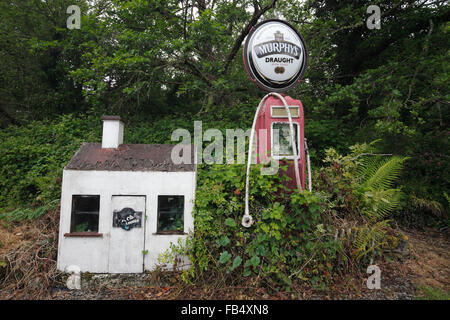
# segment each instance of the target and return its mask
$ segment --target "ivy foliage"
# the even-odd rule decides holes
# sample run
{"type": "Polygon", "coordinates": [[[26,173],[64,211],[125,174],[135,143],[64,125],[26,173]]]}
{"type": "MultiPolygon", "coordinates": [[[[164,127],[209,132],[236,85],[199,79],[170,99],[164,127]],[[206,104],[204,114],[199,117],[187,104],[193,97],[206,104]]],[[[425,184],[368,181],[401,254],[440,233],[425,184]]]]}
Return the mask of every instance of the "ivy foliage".
{"type": "Polygon", "coordinates": [[[183,275],[187,281],[193,276],[212,273],[226,280],[239,281],[246,278],[253,279],[263,279],[267,282],[288,287],[300,279],[310,279],[317,283],[330,280],[333,266],[329,262],[336,256],[339,249],[339,242],[333,241],[332,235],[323,224],[323,203],[319,194],[304,192],[288,193],[285,184],[287,177],[279,175],[260,175],[260,166],[252,166],[249,190],[250,212],[255,222],[250,228],[244,228],[241,224],[244,207],[245,165],[203,165],[199,170],[198,183],[194,213],[195,231],[184,245],[172,248],[172,255],[168,254],[163,261],[169,261],[174,254],[187,254],[194,266],[183,275]],[[325,262],[310,266],[306,263],[311,254],[316,256],[315,261],[325,262]]]}

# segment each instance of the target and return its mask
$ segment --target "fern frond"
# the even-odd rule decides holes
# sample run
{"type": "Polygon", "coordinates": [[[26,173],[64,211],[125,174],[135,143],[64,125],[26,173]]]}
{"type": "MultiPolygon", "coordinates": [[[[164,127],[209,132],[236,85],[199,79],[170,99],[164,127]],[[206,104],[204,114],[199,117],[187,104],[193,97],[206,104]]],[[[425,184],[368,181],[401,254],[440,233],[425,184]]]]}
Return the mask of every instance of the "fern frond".
{"type": "Polygon", "coordinates": [[[401,199],[403,194],[400,190],[396,189],[387,189],[389,190],[372,191],[368,191],[365,193],[366,207],[364,211],[363,209],[363,214],[367,217],[372,220],[377,220],[382,219],[388,216],[401,207],[401,199]]]}
{"type": "Polygon", "coordinates": [[[366,173],[365,175],[366,179],[363,183],[364,187],[371,189],[378,190],[384,190],[388,189],[392,187],[395,181],[400,175],[401,171],[403,167],[403,163],[406,158],[397,156],[395,156],[385,161],[383,161],[378,164],[375,163],[366,167],[366,173]],[[379,167],[376,169],[374,168],[379,167]]]}
{"type": "Polygon", "coordinates": [[[448,204],[450,204],[450,198],[448,194],[444,191],[443,194],[445,198],[446,199],[448,204]]]}
{"type": "Polygon", "coordinates": [[[355,237],[353,241],[353,250],[352,255],[358,260],[377,248],[385,244],[384,238],[385,240],[386,229],[388,226],[389,220],[386,220],[375,223],[373,226],[366,226],[358,228],[355,233],[356,233],[355,237]]]}
{"type": "Polygon", "coordinates": [[[430,200],[422,198],[417,197],[413,195],[410,198],[412,205],[413,205],[417,208],[419,208],[430,212],[438,216],[441,215],[444,210],[442,204],[437,201],[433,200],[430,200]]]}
{"type": "Polygon", "coordinates": [[[371,177],[374,176],[378,169],[383,165],[389,160],[389,158],[377,156],[370,156],[364,158],[361,163],[358,167],[356,171],[356,174],[359,178],[361,182],[362,183],[366,181],[371,177]]]}

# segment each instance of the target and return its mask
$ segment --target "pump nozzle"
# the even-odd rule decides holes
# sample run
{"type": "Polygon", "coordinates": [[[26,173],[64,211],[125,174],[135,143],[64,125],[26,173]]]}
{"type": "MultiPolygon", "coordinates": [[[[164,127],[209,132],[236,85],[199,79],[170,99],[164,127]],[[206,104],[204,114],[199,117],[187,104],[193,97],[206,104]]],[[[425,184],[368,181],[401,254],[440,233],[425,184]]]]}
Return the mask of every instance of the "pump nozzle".
{"type": "Polygon", "coordinates": [[[253,219],[251,215],[245,214],[242,219],[242,224],[244,227],[249,228],[253,223],[253,219]]]}

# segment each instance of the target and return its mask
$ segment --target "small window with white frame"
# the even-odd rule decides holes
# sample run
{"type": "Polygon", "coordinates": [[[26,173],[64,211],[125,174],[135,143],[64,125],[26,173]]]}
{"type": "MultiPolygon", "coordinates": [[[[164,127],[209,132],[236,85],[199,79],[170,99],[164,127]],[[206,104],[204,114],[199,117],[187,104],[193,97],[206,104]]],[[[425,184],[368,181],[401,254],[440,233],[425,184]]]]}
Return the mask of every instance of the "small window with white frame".
{"type": "MultiPolygon", "coordinates": [[[[271,130],[271,156],[275,159],[294,159],[294,153],[291,140],[289,122],[273,122],[271,130]]],[[[298,123],[293,122],[294,140],[296,143],[296,149],[298,157],[300,153],[299,128],[298,123]]]]}

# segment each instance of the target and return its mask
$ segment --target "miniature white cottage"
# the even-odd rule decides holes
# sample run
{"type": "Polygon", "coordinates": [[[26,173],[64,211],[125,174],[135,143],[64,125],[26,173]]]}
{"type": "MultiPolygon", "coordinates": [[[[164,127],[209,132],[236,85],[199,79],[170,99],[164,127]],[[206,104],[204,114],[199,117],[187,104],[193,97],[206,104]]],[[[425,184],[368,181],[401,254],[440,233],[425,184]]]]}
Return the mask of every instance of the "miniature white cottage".
{"type": "Polygon", "coordinates": [[[196,182],[196,169],[192,155],[191,164],[174,164],[171,159],[171,153],[174,145],[123,144],[123,123],[118,116],[104,116],[102,143],[84,143],[63,170],[59,237],[57,267],[64,272],[70,266],[78,266],[82,272],[105,273],[139,273],[145,270],[152,270],[156,266],[159,254],[169,248],[171,242],[176,243],[179,238],[186,238],[188,233],[193,230],[193,222],[192,213],[196,182]]]}

